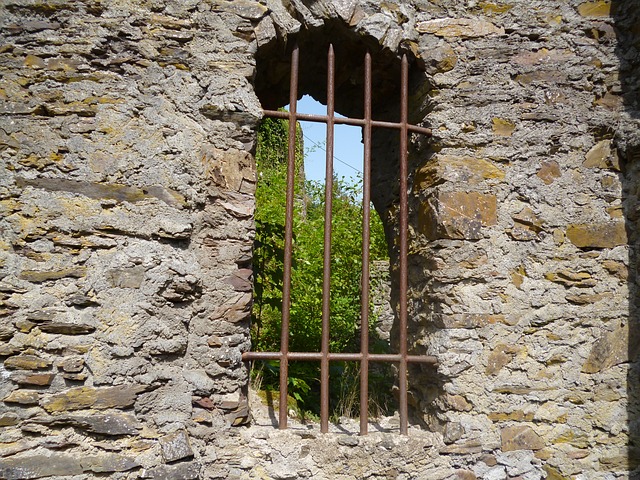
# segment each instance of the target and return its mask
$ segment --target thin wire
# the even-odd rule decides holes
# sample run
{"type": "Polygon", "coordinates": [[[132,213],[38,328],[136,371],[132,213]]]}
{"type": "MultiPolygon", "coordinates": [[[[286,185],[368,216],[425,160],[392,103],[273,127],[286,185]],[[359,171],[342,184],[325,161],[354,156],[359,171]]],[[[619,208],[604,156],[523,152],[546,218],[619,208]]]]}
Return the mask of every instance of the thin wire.
{"type": "MultiPolygon", "coordinates": [[[[351,168],[357,172],[362,174],[363,172],[357,168],[345,162],[334,155],[333,158],[337,161],[351,168]]],[[[305,138],[310,141],[313,145],[321,150],[326,153],[326,151],[321,145],[321,144],[316,143],[313,139],[309,138],[306,134],[303,133],[304,138],[305,138]]]]}

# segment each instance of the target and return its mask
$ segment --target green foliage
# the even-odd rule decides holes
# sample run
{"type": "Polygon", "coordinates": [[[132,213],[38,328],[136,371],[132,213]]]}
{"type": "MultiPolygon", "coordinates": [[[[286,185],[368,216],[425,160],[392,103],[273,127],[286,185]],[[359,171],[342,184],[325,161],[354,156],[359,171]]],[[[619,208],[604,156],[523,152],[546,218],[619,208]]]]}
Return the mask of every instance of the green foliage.
{"type": "MultiPolygon", "coordinates": [[[[252,332],[253,349],[259,351],[279,351],[282,301],[286,188],[286,167],[288,122],[284,120],[265,119],[258,132],[259,142],[256,155],[259,179],[257,191],[256,236],[254,251],[254,285],[255,291],[252,332]]],[[[291,294],[289,351],[321,351],[322,292],[325,184],[305,181],[302,172],[303,159],[302,132],[297,127],[293,260],[291,294]]],[[[333,199],[330,316],[330,350],[334,352],[357,351],[359,339],[362,237],[362,214],[360,185],[349,185],[344,180],[334,179],[333,199]]],[[[289,385],[290,393],[302,408],[317,413],[319,402],[319,363],[291,362],[289,385]]],[[[353,407],[344,408],[344,403],[353,401],[354,390],[349,387],[358,373],[355,365],[332,364],[332,378],[339,380],[332,389],[332,402],[336,410],[354,412],[353,407]]],[[[372,209],[371,234],[371,260],[388,258],[382,223],[372,209]]],[[[263,388],[277,388],[278,382],[276,362],[269,362],[262,370],[263,388]]],[[[383,391],[388,393],[390,389],[388,381],[383,391]]]]}

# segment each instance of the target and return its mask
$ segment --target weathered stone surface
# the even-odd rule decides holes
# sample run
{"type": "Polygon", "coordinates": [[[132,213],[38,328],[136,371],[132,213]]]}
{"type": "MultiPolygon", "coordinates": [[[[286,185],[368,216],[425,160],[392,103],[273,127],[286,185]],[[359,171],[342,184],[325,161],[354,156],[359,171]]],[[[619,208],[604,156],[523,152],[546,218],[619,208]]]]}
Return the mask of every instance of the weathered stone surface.
{"type": "Polygon", "coordinates": [[[126,408],[132,406],[136,400],[137,395],[146,390],[146,387],[138,385],[124,385],[122,386],[97,388],[93,387],[83,387],[73,388],[61,393],[47,396],[43,399],[41,403],[44,409],[50,413],[91,408],[97,409],[120,408],[126,408]]]}
{"type": "Polygon", "coordinates": [[[136,202],[151,198],[155,198],[175,207],[181,207],[185,202],[184,197],[178,193],[157,185],[145,187],[144,189],[117,184],[104,184],[92,182],[79,181],[62,178],[46,178],[28,179],[17,176],[16,183],[19,187],[25,187],[29,186],[44,189],[50,191],[58,191],[76,193],[95,199],[110,199],[122,202],[136,202]]]}
{"type": "Polygon", "coordinates": [[[255,192],[256,179],[255,168],[255,161],[250,153],[236,149],[224,150],[210,147],[203,149],[202,156],[202,161],[204,166],[206,178],[210,178],[213,183],[221,188],[241,193],[251,194],[255,192]]]}
{"type": "Polygon", "coordinates": [[[426,71],[431,74],[447,72],[453,70],[457,63],[457,56],[451,45],[445,44],[434,49],[426,60],[426,71]]]}
{"type": "Polygon", "coordinates": [[[28,440],[22,440],[22,441],[0,444],[0,457],[5,457],[13,455],[27,450],[31,450],[35,448],[38,444],[36,442],[28,440]]]}
{"type": "Polygon", "coordinates": [[[543,162],[541,167],[538,171],[536,175],[547,185],[552,184],[555,180],[561,176],[561,172],[559,164],[555,161],[550,161],[546,162],[543,162]]]}
{"type": "Polygon", "coordinates": [[[523,422],[529,422],[533,421],[534,415],[532,414],[527,414],[521,410],[517,410],[510,412],[492,412],[487,415],[492,421],[499,422],[510,421],[523,422]]]}
{"type": "Polygon", "coordinates": [[[611,140],[602,140],[594,145],[587,153],[585,157],[584,166],[590,168],[611,169],[616,171],[620,171],[620,165],[619,158],[616,151],[612,149],[611,140]]]}
{"type": "Polygon", "coordinates": [[[496,117],[492,119],[492,130],[495,135],[508,137],[512,135],[516,127],[515,123],[507,119],[496,117]]]}
{"type": "Polygon", "coordinates": [[[455,411],[470,411],[473,409],[473,405],[462,395],[446,395],[443,399],[447,409],[449,408],[455,411]]]}
{"type": "Polygon", "coordinates": [[[507,323],[505,318],[503,315],[481,314],[455,314],[451,315],[435,314],[430,317],[430,321],[439,328],[450,329],[456,329],[461,328],[470,329],[477,328],[498,323],[507,323]]]}
{"type": "Polygon", "coordinates": [[[565,269],[557,272],[551,272],[545,275],[545,278],[550,281],[561,284],[567,287],[575,286],[582,287],[592,287],[597,283],[590,273],[586,272],[576,272],[565,269]]]}
{"type": "Polygon", "coordinates": [[[549,465],[544,465],[543,468],[547,475],[546,480],[570,480],[570,477],[567,477],[561,474],[561,472],[549,465]]]}
{"type": "Polygon", "coordinates": [[[513,359],[513,348],[503,344],[499,344],[501,345],[496,346],[489,356],[487,363],[486,372],[489,375],[494,375],[496,374],[513,359]]]}
{"type": "Polygon", "coordinates": [[[13,390],[8,396],[3,399],[3,402],[8,403],[14,403],[24,405],[33,405],[38,404],[39,399],[39,395],[37,391],[29,390],[13,390]]]}
{"type": "Polygon", "coordinates": [[[419,168],[414,179],[414,191],[418,192],[425,189],[438,185],[446,181],[463,181],[472,184],[477,184],[485,180],[499,180],[504,178],[505,174],[503,170],[493,162],[487,159],[468,156],[438,155],[419,168]]]}
{"type": "MultiPolygon", "coordinates": [[[[508,1],[230,0],[167,2],[6,0],[0,31],[0,314],[0,356],[35,355],[54,362],[57,376],[47,388],[51,367],[7,372],[2,398],[30,375],[29,389],[75,410],[45,413],[35,405],[0,403],[13,413],[0,415],[3,459],[38,457],[50,478],[356,478],[503,479],[539,480],[557,473],[576,480],[631,476],[637,436],[634,340],[628,360],[617,365],[624,341],[608,338],[633,315],[637,288],[637,234],[617,241],[572,238],[572,227],[620,221],[633,233],[638,219],[638,31],[636,1],[536,0],[526,5],[508,1]],[[265,109],[287,104],[290,47],[295,40],[301,45],[300,92],[326,101],[326,43],[333,40],[337,58],[336,107],[344,115],[362,119],[363,53],[372,51],[375,119],[397,121],[401,55],[406,52],[410,63],[409,120],[432,128],[432,136],[409,135],[409,333],[411,353],[436,355],[439,365],[411,364],[411,414],[426,421],[430,432],[411,425],[409,437],[397,436],[398,419],[382,417],[370,425],[370,436],[357,438],[357,422],[344,418],[324,436],[313,422],[282,432],[271,428],[274,416],[266,410],[255,424],[230,431],[227,424],[248,421],[248,410],[237,400],[249,378],[241,356],[250,344],[251,277],[229,278],[237,269],[249,269],[254,232],[256,124],[265,109]],[[99,392],[66,395],[73,381],[97,390],[133,383],[155,387],[127,407],[96,408],[99,392]],[[495,221],[471,221],[445,209],[466,204],[458,198],[436,205],[446,191],[495,195],[495,221]],[[517,424],[532,427],[548,444],[544,449],[500,452],[499,429],[517,424]],[[198,466],[188,456],[164,466],[159,437],[188,428],[198,466]],[[74,470],[56,470],[50,452],[80,459],[74,470]],[[95,325],[94,331],[64,333],[56,324],[95,325]],[[134,457],[144,466],[127,471],[134,457]]],[[[375,128],[372,162],[373,202],[384,216],[392,282],[397,282],[398,131],[375,128]]],[[[394,346],[393,313],[384,338],[394,346]]],[[[399,298],[396,283],[389,287],[396,311],[399,298]]],[[[472,198],[472,216],[483,201],[472,198]]]]}
{"type": "Polygon", "coordinates": [[[529,207],[525,207],[522,211],[512,216],[514,223],[514,227],[511,229],[510,234],[515,240],[522,241],[528,241],[537,239],[540,232],[543,231],[543,223],[539,218],[529,207]]]}
{"type": "Polygon", "coordinates": [[[6,343],[2,343],[4,344],[0,344],[0,356],[12,356],[17,354],[20,353],[20,348],[6,343]]]}
{"type": "Polygon", "coordinates": [[[163,459],[167,463],[187,458],[193,457],[194,454],[192,450],[187,432],[184,430],[178,430],[178,431],[160,438],[159,441],[161,448],[163,459]]]}
{"type": "Polygon", "coordinates": [[[141,425],[139,421],[133,415],[121,413],[97,414],[93,413],[85,416],[77,415],[58,415],[47,417],[36,417],[30,421],[40,424],[58,426],[70,426],[84,430],[93,433],[104,435],[136,435],[141,425]]]}
{"type": "Polygon", "coordinates": [[[28,374],[18,374],[12,375],[11,379],[15,382],[20,385],[47,386],[50,385],[55,377],[55,373],[32,373],[28,374]]]}
{"type": "Polygon", "coordinates": [[[24,354],[24,355],[13,356],[8,358],[4,361],[4,367],[8,369],[33,370],[37,370],[46,369],[50,367],[52,363],[51,361],[37,356],[24,354]]]}
{"type": "Polygon", "coordinates": [[[222,11],[233,13],[243,18],[251,20],[258,20],[265,16],[269,11],[267,7],[255,1],[249,0],[235,0],[234,2],[216,3],[216,8],[222,11]]]}
{"type": "Polygon", "coordinates": [[[617,221],[598,223],[586,224],[573,224],[568,226],[566,233],[568,239],[575,245],[580,248],[611,248],[621,245],[625,245],[628,241],[624,222],[617,221]]]}
{"type": "Polygon", "coordinates": [[[107,272],[107,276],[108,280],[113,287],[122,288],[140,288],[145,276],[145,269],[141,266],[129,267],[131,268],[114,269],[107,272]]]}
{"type": "Polygon", "coordinates": [[[142,471],[139,478],[157,480],[194,480],[200,478],[200,465],[196,462],[189,462],[187,463],[181,463],[174,465],[164,465],[142,471]]]}
{"type": "Polygon", "coordinates": [[[610,15],[611,11],[611,0],[597,0],[595,1],[588,1],[583,3],[578,6],[578,11],[580,15],[588,17],[606,17],[610,15]]]}
{"type": "Polygon", "coordinates": [[[629,275],[629,270],[627,266],[623,263],[615,261],[610,260],[606,260],[602,262],[603,269],[604,267],[608,272],[624,281],[626,281],[629,275]]]}
{"type": "Polygon", "coordinates": [[[252,290],[252,281],[251,281],[253,273],[252,269],[239,269],[233,273],[226,281],[228,283],[237,291],[244,292],[252,290]]]}
{"type": "Polygon", "coordinates": [[[456,422],[450,422],[445,425],[445,428],[443,434],[443,441],[447,444],[451,444],[457,441],[463,436],[464,432],[464,428],[460,423],[456,422]]]}
{"type": "Polygon", "coordinates": [[[605,333],[593,346],[585,364],[581,367],[584,373],[596,373],[629,360],[629,326],[625,325],[612,332],[605,333]]]}
{"type": "Polygon", "coordinates": [[[418,32],[434,34],[443,37],[456,37],[469,38],[480,37],[495,34],[499,35],[504,34],[504,29],[484,20],[478,19],[456,18],[442,18],[418,23],[416,26],[418,32]]]}
{"type": "Polygon", "coordinates": [[[0,415],[0,427],[11,426],[15,425],[19,423],[19,417],[16,413],[12,412],[8,412],[0,415]]]}
{"type": "Polygon", "coordinates": [[[24,280],[37,283],[52,280],[56,280],[68,277],[73,278],[81,278],[85,276],[86,272],[86,267],[70,267],[72,268],[67,268],[55,270],[23,270],[20,274],[20,278],[24,280]]]}
{"type": "Polygon", "coordinates": [[[2,341],[6,341],[12,338],[14,334],[14,329],[7,325],[0,325],[0,340],[2,341]]]}
{"type": "Polygon", "coordinates": [[[520,450],[539,450],[545,447],[545,444],[541,437],[529,426],[510,426],[502,429],[501,432],[502,452],[506,452],[520,450]]]}
{"type": "MultiPolygon", "coordinates": [[[[234,299],[232,299],[232,303],[220,306],[217,310],[212,313],[211,318],[214,319],[223,319],[232,323],[237,323],[248,319],[251,314],[252,296],[249,292],[234,299]]],[[[246,285],[246,283],[242,283],[242,285],[246,285]]]]}
{"type": "Polygon", "coordinates": [[[456,480],[477,480],[477,478],[473,471],[467,470],[458,470],[456,473],[456,480]]]}
{"type": "Polygon", "coordinates": [[[100,455],[90,455],[85,457],[80,460],[80,464],[85,472],[105,473],[110,472],[124,472],[139,467],[140,465],[134,458],[116,454],[102,454],[100,455]]]}
{"type": "Polygon", "coordinates": [[[33,454],[21,455],[3,459],[0,462],[0,478],[8,480],[20,480],[33,479],[57,475],[64,476],[79,475],[83,473],[83,469],[78,458],[68,454],[58,453],[52,453],[51,455],[33,454]]]}
{"type": "Polygon", "coordinates": [[[435,198],[431,198],[421,206],[418,223],[420,231],[429,239],[445,238],[475,240],[482,238],[482,227],[495,225],[497,220],[496,210],[497,206],[496,197],[493,195],[474,192],[443,192],[435,198]]]}
{"type": "Polygon", "coordinates": [[[611,293],[605,293],[601,294],[589,294],[567,295],[565,298],[570,302],[579,305],[584,305],[593,304],[612,297],[611,293]]]}
{"type": "Polygon", "coordinates": [[[479,442],[475,441],[471,441],[461,444],[452,444],[440,449],[439,451],[441,454],[466,455],[481,453],[483,449],[479,442]]]}
{"type": "Polygon", "coordinates": [[[64,372],[73,373],[77,373],[82,371],[84,367],[84,358],[77,356],[73,357],[68,357],[63,360],[61,366],[64,372]]]}

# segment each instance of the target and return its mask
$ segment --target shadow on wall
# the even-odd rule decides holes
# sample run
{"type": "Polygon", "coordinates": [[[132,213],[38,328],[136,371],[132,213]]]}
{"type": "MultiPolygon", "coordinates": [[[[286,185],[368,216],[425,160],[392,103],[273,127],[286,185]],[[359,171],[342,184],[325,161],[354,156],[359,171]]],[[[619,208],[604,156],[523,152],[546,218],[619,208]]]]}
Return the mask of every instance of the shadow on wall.
{"type": "Polygon", "coordinates": [[[640,235],[638,227],[640,223],[640,36],[640,11],[637,0],[613,0],[611,7],[618,44],[616,50],[620,64],[619,72],[620,92],[614,91],[615,86],[610,93],[621,96],[622,104],[620,114],[622,119],[616,127],[615,137],[614,141],[624,166],[622,176],[624,193],[623,204],[629,247],[629,273],[628,277],[629,299],[629,322],[628,349],[629,367],[627,379],[628,405],[628,422],[629,434],[627,460],[630,479],[640,479],[640,309],[640,288],[638,274],[640,251],[640,235]]]}

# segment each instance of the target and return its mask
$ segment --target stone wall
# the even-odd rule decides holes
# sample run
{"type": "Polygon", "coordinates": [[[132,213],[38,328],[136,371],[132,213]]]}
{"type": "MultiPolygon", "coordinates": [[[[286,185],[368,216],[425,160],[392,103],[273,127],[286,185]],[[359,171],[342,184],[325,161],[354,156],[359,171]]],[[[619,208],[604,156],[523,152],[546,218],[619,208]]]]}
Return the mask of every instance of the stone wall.
{"type": "Polygon", "coordinates": [[[435,108],[428,119],[435,131],[434,141],[422,149],[428,157],[414,176],[415,236],[413,311],[417,320],[415,337],[418,349],[440,356],[438,371],[414,372],[418,379],[414,384],[427,426],[441,430],[452,453],[484,456],[488,447],[521,455],[527,450],[532,462],[539,462],[549,478],[609,478],[638,467],[637,437],[633,440],[638,404],[633,369],[637,367],[637,322],[631,301],[636,298],[634,214],[637,184],[634,159],[638,148],[637,69],[632,73],[629,61],[638,59],[638,38],[615,30],[634,23],[632,4],[596,2],[567,2],[546,10],[542,5],[477,4],[481,17],[470,20],[433,19],[417,24],[424,45],[445,50],[456,67],[433,74],[435,108]],[[608,15],[617,11],[616,22],[608,15]]]}
{"type": "MultiPolygon", "coordinates": [[[[0,210],[0,376],[0,478],[122,478],[177,479],[252,478],[597,479],[638,478],[640,404],[636,302],[639,132],[639,35],[636,1],[523,1],[191,0],[185,1],[5,0],[0,8],[0,210]],[[252,154],[261,108],[286,104],[287,47],[294,38],[315,51],[304,56],[303,64],[321,74],[324,44],[336,39],[337,56],[358,61],[366,47],[373,51],[378,73],[376,113],[393,116],[398,54],[407,52],[412,60],[411,119],[432,127],[434,138],[412,137],[410,299],[412,351],[438,356],[437,369],[410,369],[412,411],[416,423],[407,438],[397,435],[397,418],[376,420],[369,438],[355,437],[352,423],[345,419],[328,435],[294,421],[290,432],[274,430],[273,406],[248,405],[247,371],[240,354],[248,349],[255,172],[252,154]]],[[[375,198],[393,246],[397,191],[396,142],[387,136],[375,139],[375,198]]],[[[340,69],[344,88],[338,91],[338,110],[357,115],[359,65],[340,69]]],[[[301,92],[322,97],[323,75],[304,73],[301,92]]]]}

